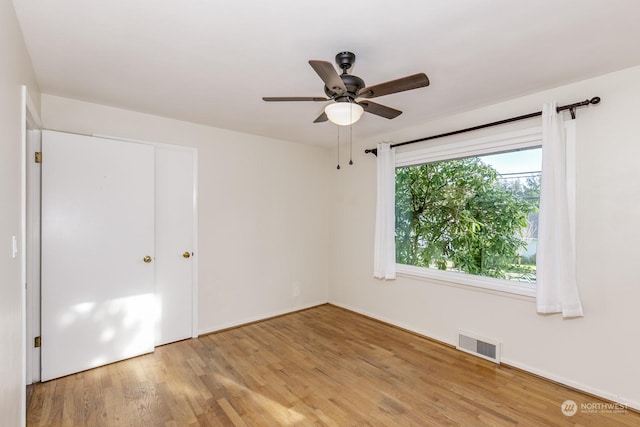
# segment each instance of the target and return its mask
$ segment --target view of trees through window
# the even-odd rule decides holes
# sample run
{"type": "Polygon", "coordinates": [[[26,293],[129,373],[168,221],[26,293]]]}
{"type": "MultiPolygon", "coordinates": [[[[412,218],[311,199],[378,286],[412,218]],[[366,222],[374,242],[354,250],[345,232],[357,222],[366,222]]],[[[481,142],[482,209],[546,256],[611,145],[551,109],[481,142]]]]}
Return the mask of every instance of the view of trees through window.
{"type": "Polygon", "coordinates": [[[523,151],[444,161],[396,168],[396,258],[398,263],[531,283],[536,282],[536,254],[541,162],[541,148],[536,148],[523,151]]]}

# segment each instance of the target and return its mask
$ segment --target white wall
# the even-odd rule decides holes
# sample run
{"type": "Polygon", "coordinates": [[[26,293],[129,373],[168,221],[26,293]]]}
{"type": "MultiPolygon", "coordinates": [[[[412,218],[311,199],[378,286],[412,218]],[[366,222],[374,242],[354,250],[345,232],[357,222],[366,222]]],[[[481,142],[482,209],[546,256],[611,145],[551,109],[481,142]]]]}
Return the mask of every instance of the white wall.
{"type": "MultiPolygon", "coordinates": [[[[448,343],[455,343],[457,327],[502,341],[504,362],[640,409],[640,308],[640,275],[636,270],[640,255],[638,244],[640,240],[640,191],[638,187],[638,159],[640,155],[640,66],[596,78],[441,119],[396,134],[382,135],[376,140],[362,141],[357,150],[356,167],[334,177],[333,226],[336,230],[332,251],[332,270],[330,280],[330,302],[370,315],[448,343]],[[409,277],[401,277],[394,281],[382,282],[372,278],[373,238],[375,203],[375,156],[363,154],[364,148],[374,148],[377,141],[400,142],[540,110],[543,103],[555,99],[561,105],[583,100],[595,96],[603,97],[600,105],[580,109],[577,114],[577,273],[585,318],[564,321],[559,315],[537,316],[533,299],[486,292],[409,277]]],[[[455,137],[451,140],[539,125],[539,118],[455,137]]]]}
{"type": "Polygon", "coordinates": [[[42,120],[45,128],[87,134],[97,134],[195,147],[198,151],[199,223],[199,320],[199,331],[203,333],[326,302],[328,285],[329,211],[328,153],[325,149],[271,139],[54,96],[42,95],[42,120]],[[293,296],[296,286],[301,293],[298,297],[293,296]]]}
{"type": "Polygon", "coordinates": [[[0,115],[0,368],[0,418],[2,425],[15,426],[22,422],[24,409],[23,368],[24,353],[22,329],[23,325],[22,310],[21,258],[12,259],[11,236],[21,236],[21,141],[22,125],[21,86],[26,84],[34,101],[39,105],[39,90],[35,80],[30,59],[26,51],[11,0],[0,0],[0,115]]]}

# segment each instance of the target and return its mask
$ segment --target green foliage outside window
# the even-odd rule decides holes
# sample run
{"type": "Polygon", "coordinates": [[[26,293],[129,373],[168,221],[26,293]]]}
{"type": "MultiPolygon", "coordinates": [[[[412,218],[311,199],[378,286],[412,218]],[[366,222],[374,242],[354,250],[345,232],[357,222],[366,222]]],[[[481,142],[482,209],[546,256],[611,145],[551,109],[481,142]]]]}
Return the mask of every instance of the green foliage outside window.
{"type": "Polygon", "coordinates": [[[526,233],[531,231],[530,217],[536,214],[539,201],[539,176],[529,177],[524,183],[520,180],[504,181],[495,169],[477,157],[396,168],[396,257],[398,263],[444,270],[454,270],[476,275],[524,281],[535,282],[535,255],[531,266],[522,262],[520,255],[527,246],[526,233]]]}

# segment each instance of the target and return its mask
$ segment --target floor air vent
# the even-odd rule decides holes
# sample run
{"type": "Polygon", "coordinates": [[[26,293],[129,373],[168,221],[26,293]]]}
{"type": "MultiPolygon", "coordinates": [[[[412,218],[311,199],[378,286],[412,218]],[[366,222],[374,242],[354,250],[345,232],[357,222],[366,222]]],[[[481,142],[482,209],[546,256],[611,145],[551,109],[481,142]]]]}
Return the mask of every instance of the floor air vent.
{"type": "Polygon", "coordinates": [[[460,350],[488,360],[496,363],[500,363],[500,343],[494,340],[489,339],[464,331],[458,330],[458,342],[456,348],[460,350]]]}

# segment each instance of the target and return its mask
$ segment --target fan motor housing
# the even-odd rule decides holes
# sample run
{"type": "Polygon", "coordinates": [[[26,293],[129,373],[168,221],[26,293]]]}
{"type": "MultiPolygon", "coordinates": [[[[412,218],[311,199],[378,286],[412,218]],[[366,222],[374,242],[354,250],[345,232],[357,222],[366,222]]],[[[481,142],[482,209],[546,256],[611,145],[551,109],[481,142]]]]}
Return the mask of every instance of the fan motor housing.
{"type": "Polygon", "coordinates": [[[344,73],[339,75],[347,89],[347,91],[345,94],[340,94],[331,90],[325,84],[324,89],[325,94],[330,98],[338,100],[343,97],[347,97],[355,99],[357,94],[359,90],[365,87],[365,83],[364,80],[357,76],[344,73]]]}

